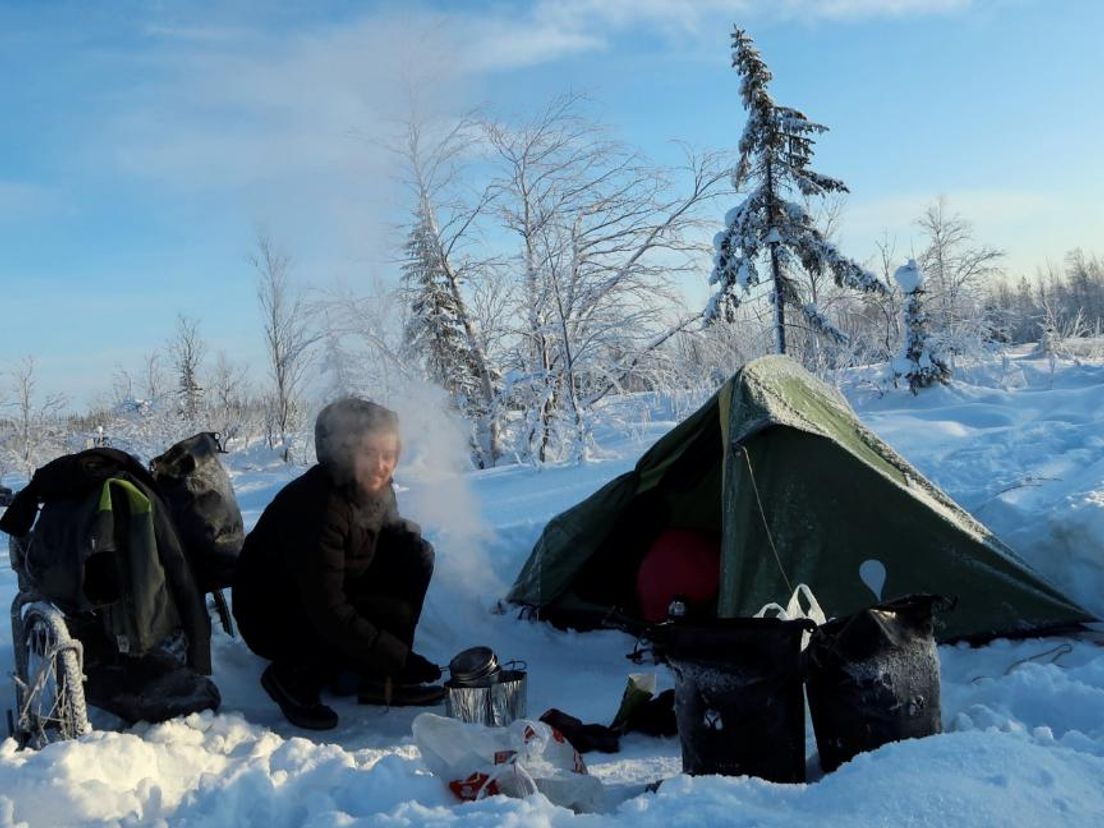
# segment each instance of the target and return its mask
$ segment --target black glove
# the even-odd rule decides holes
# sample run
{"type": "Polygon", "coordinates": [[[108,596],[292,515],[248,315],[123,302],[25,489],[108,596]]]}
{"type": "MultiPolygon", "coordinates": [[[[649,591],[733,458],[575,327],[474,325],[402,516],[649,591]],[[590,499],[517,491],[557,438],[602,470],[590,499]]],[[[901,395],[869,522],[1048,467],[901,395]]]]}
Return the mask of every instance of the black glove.
{"type": "Polygon", "coordinates": [[[379,629],[373,648],[373,654],[375,658],[374,667],[381,672],[392,672],[396,670],[398,665],[405,664],[407,658],[411,651],[404,642],[386,630],[379,629]]]}
{"type": "Polygon", "coordinates": [[[412,650],[407,657],[405,664],[399,675],[399,682],[405,684],[420,684],[433,683],[439,680],[442,674],[440,668],[412,650]]]}

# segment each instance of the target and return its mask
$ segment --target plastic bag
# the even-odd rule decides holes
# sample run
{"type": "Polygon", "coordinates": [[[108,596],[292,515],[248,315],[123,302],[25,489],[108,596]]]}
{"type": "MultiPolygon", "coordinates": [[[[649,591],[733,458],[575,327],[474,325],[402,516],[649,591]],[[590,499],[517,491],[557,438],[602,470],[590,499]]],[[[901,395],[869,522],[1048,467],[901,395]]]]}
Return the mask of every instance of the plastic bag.
{"type": "MultiPolygon", "coordinates": [[[[809,586],[801,582],[795,589],[785,608],[774,602],[765,605],[755,614],[755,618],[774,617],[789,621],[807,619],[819,626],[826,623],[826,616],[809,586]],[[809,608],[802,607],[802,598],[804,598],[809,608]]],[[[811,632],[805,632],[802,638],[801,649],[805,650],[810,640],[811,632]]]]}
{"type": "Polygon", "coordinates": [[[539,792],[553,803],[578,812],[594,812],[599,809],[603,795],[603,783],[589,774],[582,758],[557,730],[539,721],[520,719],[503,728],[463,722],[431,713],[422,713],[413,722],[414,739],[428,768],[438,777],[442,779],[460,800],[471,801],[498,794],[521,798],[539,792]]]}

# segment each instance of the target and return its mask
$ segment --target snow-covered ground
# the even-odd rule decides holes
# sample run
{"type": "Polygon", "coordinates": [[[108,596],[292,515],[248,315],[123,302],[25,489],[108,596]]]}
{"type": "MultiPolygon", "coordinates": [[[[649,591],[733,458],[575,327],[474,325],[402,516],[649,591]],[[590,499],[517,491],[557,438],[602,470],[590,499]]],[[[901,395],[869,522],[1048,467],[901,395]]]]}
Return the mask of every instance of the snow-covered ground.
{"type": "MultiPolygon", "coordinates": [[[[411,738],[412,710],[373,708],[333,699],[342,721],[338,729],[318,736],[289,727],[257,683],[264,663],[219,630],[215,639],[215,677],[223,693],[222,711],[120,733],[99,731],[79,741],[18,753],[11,739],[0,744],[0,825],[124,824],[285,825],[687,825],[1104,825],[1104,649],[1088,641],[1046,639],[941,648],[944,735],[884,746],[807,785],[778,785],[755,779],[682,776],[679,740],[629,735],[614,755],[587,754],[589,769],[607,785],[607,813],[578,816],[539,797],[460,804],[426,768],[411,738]],[[666,779],[655,794],[642,792],[645,783],[666,779]]],[[[1050,364],[1018,356],[963,370],[953,385],[913,396],[902,390],[880,395],[861,371],[844,378],[844,390],[865,421],[921,470],[1090,610],[1104,616],[1104,364],[1050,364]]],[[[438,549],[438,567],[419,634],[418,648],[441,663],[467,645],[491,645],[502,658],[528,661],[530,714],[556,706],[586,721],[609,722],[632,665],[623,658],[634,642],[618,632],[570,634],[490,611],[522,564],[546,521],[634,463],[639,453],[674,424],[670,406],[655,408],[633,426],[598,433],[606,459],[577,467],[506,467],[458,476],[440,472],[441,449],[428,428],[410,428],[399,493],[402,510],[421,522],[438,549]]],[[[296,473],[255,452],[231,457],[236,489],[249,526],[282,485],[296,473]]],[[[10,629],[0,624],[0,673],[12,667],[10,629]]],[[[0,597],[7,606],[15,590],[14,574],[0,566],[0,597]]],[[[0,685],[0,710],[11,706],[11,685],[0,685]]],[[[659,666],[661,686],[672,680],[659,666]]],[[[816,750],[808,728],[808,754],[816,750]]]]}

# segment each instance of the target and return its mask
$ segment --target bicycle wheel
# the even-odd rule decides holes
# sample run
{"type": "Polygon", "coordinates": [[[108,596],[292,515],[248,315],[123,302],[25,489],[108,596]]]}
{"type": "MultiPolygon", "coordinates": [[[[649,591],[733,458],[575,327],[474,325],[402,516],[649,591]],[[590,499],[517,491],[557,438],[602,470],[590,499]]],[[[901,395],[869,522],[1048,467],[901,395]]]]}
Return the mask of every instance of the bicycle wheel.
{"type": "Polygon", "coordinates": [[[49,603],[33,601],[24,608],[20,619],[21,635],[17,643],[17,664],[16,687],[17,691],[16,728],[22,743],[39,749],[49,743],[79,737],[90,730],[83,684],[81,643],[71,637],[61,612],[49,603]]]}

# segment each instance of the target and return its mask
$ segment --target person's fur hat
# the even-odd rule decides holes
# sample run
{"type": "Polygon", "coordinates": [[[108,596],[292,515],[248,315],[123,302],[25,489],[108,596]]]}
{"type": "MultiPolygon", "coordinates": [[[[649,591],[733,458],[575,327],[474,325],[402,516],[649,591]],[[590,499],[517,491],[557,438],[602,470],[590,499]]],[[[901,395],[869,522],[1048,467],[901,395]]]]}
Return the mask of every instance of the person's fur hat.
{"type": "Polygon", "coordinates": [[[398,416],[394,411],[370,401],[354,397],[347,397],[335,401],[324,407],[317,417],[314,428],[316,455],[319,463],[329,470],[337,482],[345,483],[353,478],[353,453],[365,434],[377,431],[393,433],[398,437],[399,427],[398,416]]]}

